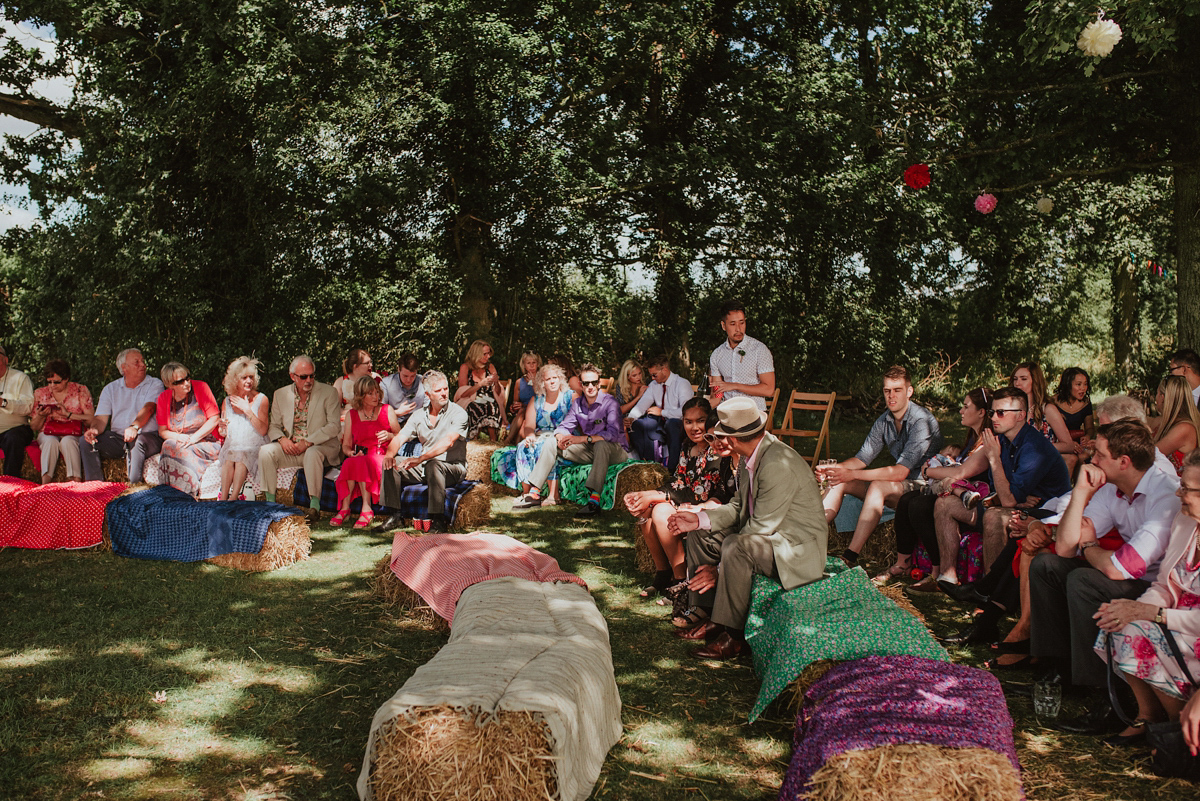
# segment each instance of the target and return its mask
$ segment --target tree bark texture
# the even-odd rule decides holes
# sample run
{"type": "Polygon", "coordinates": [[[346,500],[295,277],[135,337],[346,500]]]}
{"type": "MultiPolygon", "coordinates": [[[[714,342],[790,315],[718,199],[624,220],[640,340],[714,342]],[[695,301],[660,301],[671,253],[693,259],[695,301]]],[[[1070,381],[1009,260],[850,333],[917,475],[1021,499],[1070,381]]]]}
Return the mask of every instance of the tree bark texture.
{"type": "Polygon", "coordinates": [[[1133,382],[1141,376],[1140,312],[1138,279],[1141,272],[1126,254],[1118,260],[1113,269],[1112,325],[1115,365],[1125,388],[1130,389],[1133,382]]]}

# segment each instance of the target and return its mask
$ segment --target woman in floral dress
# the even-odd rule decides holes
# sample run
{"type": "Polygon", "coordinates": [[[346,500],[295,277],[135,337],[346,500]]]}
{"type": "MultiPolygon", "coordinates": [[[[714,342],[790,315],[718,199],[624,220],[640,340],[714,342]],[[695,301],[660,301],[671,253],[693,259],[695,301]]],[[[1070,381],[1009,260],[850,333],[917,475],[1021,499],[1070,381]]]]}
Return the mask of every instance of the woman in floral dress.
{"type": "MultiPolygon", "coordinates": [[[[530,497],[532,487],[529,481],[545,443],[565,417],[575,394],[567,387],[567,378],[562,368],[554,364],[547,364],[540,369],[535,380],[535,395],[533,401],[527,405],[522,426],[523,438],[517,446],[511,468],[526,498],[530,497]]],[[[542,506],[550,506],[559,503],[557,465],[548,476],[548,495],[540,495],[542,506]]]]}
{"type": "Polygon", "coordinates": [[[202,477],[209,466],[218,460],[221,448],[216,429],[220,421],[219,408],[210,387],[204,382],[192,379],[187,368],[178,362],[169,362],[162,368],[161,377],[166,389],[157,399],[157,420],[163,443],[160,453],[160,467],[167,484],[195,496],[200,494],[202,477]]]}

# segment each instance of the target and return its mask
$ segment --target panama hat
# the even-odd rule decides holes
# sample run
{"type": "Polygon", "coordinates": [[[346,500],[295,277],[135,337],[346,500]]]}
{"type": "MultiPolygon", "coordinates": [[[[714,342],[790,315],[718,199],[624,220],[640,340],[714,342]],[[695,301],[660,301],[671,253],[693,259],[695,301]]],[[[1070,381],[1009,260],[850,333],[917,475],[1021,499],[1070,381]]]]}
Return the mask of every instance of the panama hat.
{"type": "Polygon", "coordinates": [[[765,412],[759,410],[752,399],[745,397],[737,397],[722,402],[717,408],[719,421],[713,430],[716,435],[740,437],[750,436],[761,432],[766,426],[767,420],[765,412]]]}

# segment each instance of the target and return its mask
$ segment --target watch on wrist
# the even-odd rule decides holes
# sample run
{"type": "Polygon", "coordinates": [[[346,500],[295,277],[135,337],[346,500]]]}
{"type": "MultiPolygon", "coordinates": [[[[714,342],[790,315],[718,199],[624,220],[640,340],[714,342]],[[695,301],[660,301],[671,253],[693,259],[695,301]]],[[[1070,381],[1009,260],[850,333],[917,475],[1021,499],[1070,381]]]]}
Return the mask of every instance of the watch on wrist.
{"type": "Polygon", "coordinates": [[[593,444],[593,439],[592,435],[587,435],[587,444],[593,444]]]}
{"type": "Polygon", "coordinates": [[[1154,618],[1153,622],[1157,624],[1164,624],[1164,626],[1166,622],[1165,615],[1165,611],[1162,607],[1158,607],[1156,614],[1154,618]]]}

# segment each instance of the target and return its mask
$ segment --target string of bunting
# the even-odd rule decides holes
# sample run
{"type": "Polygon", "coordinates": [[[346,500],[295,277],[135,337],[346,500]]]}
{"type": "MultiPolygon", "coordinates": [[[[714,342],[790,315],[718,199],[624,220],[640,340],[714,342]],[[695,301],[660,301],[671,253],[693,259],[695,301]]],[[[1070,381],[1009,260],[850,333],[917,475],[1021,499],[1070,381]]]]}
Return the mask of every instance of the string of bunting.
{"type": "MultiPolygon", "coordinates": [[[[1163,266],[1151,259],[1146,259],[1144,263],[1145,268],[1152,274],[1157,277],[1166,278],[1170,278],[1170,272],[1163,266]]],[[[1140,263],[1135,253],[1130,251],[1129,255],[1131,265],[1140,266],[1140,263]]]]}

